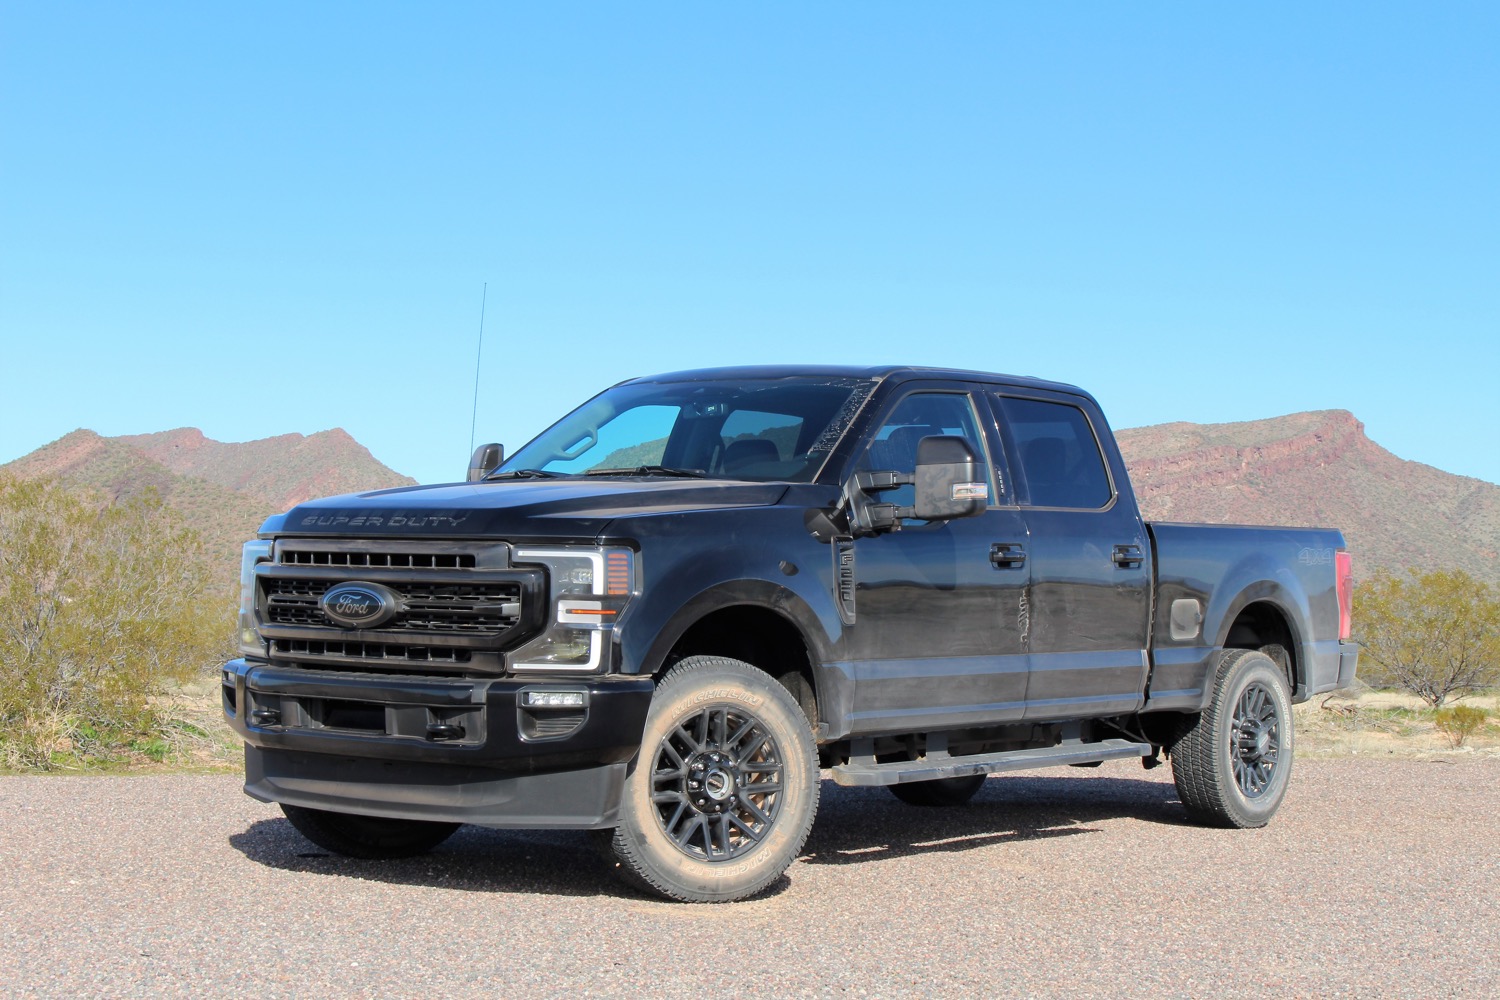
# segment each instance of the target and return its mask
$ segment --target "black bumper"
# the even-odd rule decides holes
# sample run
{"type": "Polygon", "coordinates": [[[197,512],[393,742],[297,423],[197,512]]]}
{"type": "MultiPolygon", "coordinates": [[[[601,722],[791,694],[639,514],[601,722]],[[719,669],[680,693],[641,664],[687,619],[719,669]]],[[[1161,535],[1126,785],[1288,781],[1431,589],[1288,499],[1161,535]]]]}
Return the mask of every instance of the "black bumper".
{"type": "Polygon", "coordinates": [[[362,814],[462,822],[496,826],[583,827],[612,825],[627,763],[637,754],[654,686],[650,678],[608,677],[533,679],[479,679],[351,674],[285,668],[241,659],[226,664],[222,678],[225,718],[247,744],[246,792],[263,800],[362,814]],[[583,706],[527,706],[526,692],[581,692],[583,706]]]}

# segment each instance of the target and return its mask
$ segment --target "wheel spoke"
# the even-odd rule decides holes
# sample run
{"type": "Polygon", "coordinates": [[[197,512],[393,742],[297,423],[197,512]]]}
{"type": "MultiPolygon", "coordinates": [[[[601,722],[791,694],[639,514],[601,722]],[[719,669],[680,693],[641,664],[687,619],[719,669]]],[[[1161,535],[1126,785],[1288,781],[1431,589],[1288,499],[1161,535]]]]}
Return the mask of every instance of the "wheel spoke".
{"type": "Polygon", "coordinates": [[[672,744],[670,739],[662,740],[661,747],[662,755],[669,757],[672,765],[679,769],[683,768],[685,764],[685,760],[672,744]]]}
{"type": "Polygon", "coordinates": [[[696,814],[688,818],[687,822],[680,830],[674,825],[667,828],[668,833],[672,836],[680,846],[687,847],[697,830],[705,825],[705,817],[700,814],[696,814]]]}
{"type": "Polygon", "coordinates": [[[755,738],[739,751],[739,756],[743,759],[752,757],[764,746],[769,742],[769,735],[763,732],[753,734],[755,738]]]}
{"type": "MultiPolygon", "coordinates": [[[[728,823],[740,829],[748,839],[753,842],[758,843],[760,839],[760,835],[755,828],[753,828],[742,821],[737,815],[729,814],[727,817],[728,823]]],[[[763,818],[760,822],[764,823],[763,818]]]]}
{"type": "Polygon", "coordinates": [[[664,822],[664,828],[670,833],[677,825],[683,816],[689,809],[689,805],[686,799],[684,798],[679,800],[670,820],[664,822]]]}
{"type": "Polygon", "coordinates": [[[762,825],[763,828],[771,823],[770,818],[748,795],[741,797],[740,804],[744,810],[753,816],[758,823],[762,825]]]}
{"type": "Polygon", "coordinates": [[[659,769],[652,774],[652,781],[654,785],[658,785],[669,782],[679,781],[685,778],[687,773],[685,768],[680,767],[670,770],[663,770],[659,769]]]}

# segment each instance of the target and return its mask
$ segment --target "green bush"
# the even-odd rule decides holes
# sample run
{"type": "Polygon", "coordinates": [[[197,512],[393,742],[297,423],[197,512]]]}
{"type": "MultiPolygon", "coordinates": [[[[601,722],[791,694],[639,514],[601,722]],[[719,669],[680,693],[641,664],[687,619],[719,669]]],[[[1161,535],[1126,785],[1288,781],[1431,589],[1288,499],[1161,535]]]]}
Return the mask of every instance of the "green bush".
{"type": "Polygon", "coordinates": [[[1486,689],[1500,682],[1500,590],[1457,570],[1411,571],[1403,578],[1381,573],[1359,586],[1354,597],[1355,638],[1365,650],[1360,661],[1360,675],[1370,683],[1395,687],[1411,692],[1438,709],[1450,698],[1486,689]]]}
{"type": "Polygon", "coordinates": [[[234,600],[217,575],[198,537],[153,495],[111,503],[46,482],[0,478],[0,768],[32,769],[164,756],[172,744],[173,722],[158,700],[166,690],[225,658],[233,630],[234,600]]]}
{"type": "Polygon", "coordinates": [[[1470,706],[1459,705],[1437,710],[1434,716],[1435,725],[1453,747],[1459,747],[1486,722],[1487,714],[1483,709],[1470,706]]]}

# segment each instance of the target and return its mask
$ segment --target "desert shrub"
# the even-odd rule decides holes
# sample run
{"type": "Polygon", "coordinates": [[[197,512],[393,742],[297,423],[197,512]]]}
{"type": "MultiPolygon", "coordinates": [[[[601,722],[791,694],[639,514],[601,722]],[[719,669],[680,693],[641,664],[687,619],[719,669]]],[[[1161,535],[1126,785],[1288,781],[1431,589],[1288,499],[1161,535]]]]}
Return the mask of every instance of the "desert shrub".
{"type": "Polygon", "coordinates": [[[1359,670],[1366,681],[1410,691],[1434,707],[1441,707],[1449,697],[1482,690],[1500,680],[1500,597],[1491,586],[1460,571],[1412,572],[1404,578],[1381,574],[1360,586],[1355,595],[1355,637],[1364,649],[1359,670]]]}
{"type": "Polygon", "coordinates": [[[149,757],[173,725],[154,701],[164,690],[223,658],[233,629],[233,602],[204,553],[201,539],[152,495],[115,503],[71,492],[53,483],[0,478],[0,767],[43,769],[67,762],[94,762],[132,754],[149,757]]]}
{"type": "Polygon", "coordinates": [[[1470,706],[1459,705],[1437,710],[1434,716],[1435,725],[1453,747],[1461,747],[1469,737],[1485,723],[1488,714],[1482,709],[1470,706]]]}

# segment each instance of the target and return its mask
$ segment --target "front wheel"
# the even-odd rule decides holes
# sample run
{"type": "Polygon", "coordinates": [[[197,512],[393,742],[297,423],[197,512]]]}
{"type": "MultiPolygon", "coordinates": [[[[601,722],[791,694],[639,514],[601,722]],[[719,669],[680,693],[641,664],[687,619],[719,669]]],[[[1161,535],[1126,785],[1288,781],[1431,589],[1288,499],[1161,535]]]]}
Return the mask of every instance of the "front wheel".
{"type": "Polygon", "coordinates": [[[1293,758],[1293,723],[1286,676],[1271,658],[1257,650],[1227,650],[1219,660],[1211,703],[1171,751],[1174,780],[1181,801],[1192,820],[1211,826],[1249,828],[1265,826],[1280,806],[1288,787],[1293,758]]]}
{"type": "Polygon", "coordinates": [[[640,755],[626,784],[619,824],[609,841],[619,875],[631,885],[670,899],[694,902],[726,902],[753,896],[778,879],[800,852],[816,813],[819,785],[816,748],[803,711],[785,688],[753,665],[723,657],[695,656],[678,663],[659,684],[646,722],[640,755]]]}
{"type": "Polygon", "coordinates": [[[314,844],[339,854],[362,859],[391,859],[415,856],[432,850],[455,832],[461,824],[347,814],[284,804],[280,808],[293,826],[314,844]]]}

